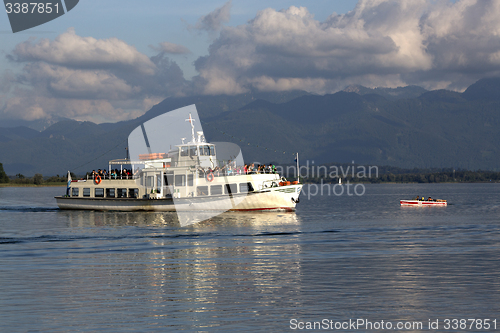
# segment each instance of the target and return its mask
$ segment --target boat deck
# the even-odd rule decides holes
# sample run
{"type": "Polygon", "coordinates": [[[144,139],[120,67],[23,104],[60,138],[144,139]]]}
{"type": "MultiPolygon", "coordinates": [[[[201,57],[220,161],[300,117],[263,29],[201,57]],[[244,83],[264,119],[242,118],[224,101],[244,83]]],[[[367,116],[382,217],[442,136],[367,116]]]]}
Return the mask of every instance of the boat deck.
{"type": "Polygon", "coordinates": [[[403,206],[447,206],[447,202],[446,200],[442,200],[436,199],[435,201],[431,201],[413,200],[400,200],[400,205],[403,206]]]}

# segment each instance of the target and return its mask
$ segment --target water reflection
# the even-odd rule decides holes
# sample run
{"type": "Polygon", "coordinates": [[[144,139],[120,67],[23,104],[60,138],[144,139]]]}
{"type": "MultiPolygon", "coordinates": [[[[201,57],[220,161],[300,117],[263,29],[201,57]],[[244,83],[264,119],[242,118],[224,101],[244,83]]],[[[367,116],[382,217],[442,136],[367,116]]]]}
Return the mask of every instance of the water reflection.
{"type": "MultiPolygon", "coordinates": [[[[129,235],[117,238],[115,246],[111,246],[108,238],[102,251],[96,251],[96,245],[92,244],[92,252],[82,255],[97,267],[91,272],[84,270],[71,277],[75,284],[82,280],[87,280],[90,274],[107,285],[104,289],[123,290],[123,294],[118,293],[113,303],[131,300],[149,305],[140,307],[151,320],[157,321],[158,325],[168,325],[174,328],[184,328],[189,321],[193,328],[202,330],[223,325],[221,315],[228,311],[232,313],[235,327],[240,323],[257,316],[267,316],[272,312],[280,313],[280,309],[300,307],[300,296],[302,285],[300,231],[300,220],[295,213],[250,213],[228,212],[204,222],[182,229],[177,222],[175,214],[67,211],[66,215],[71,227],[101,229],[105,233],[124,226],[133,226],[138,228],[126,229],[129,235]],[[104,261],[104,265],[97,264],[104,261]]],[[[70,289],[96,294],[95,286],[77,285],[70,289]]],[[[79,252],[73,259],[83,257],[79,252]]]]}
{"type": "MultiPolygon", "coordinates": [[[[67,217],[70,227],[85,227],[116,226],[161,227],[165,226],[180,227],[177,217],[175,212],[119,212],[97,211],[71,210],[58,211],[58,213],[67,217]]],[[[217,229],[225,227],[232,227],[236,225],[240,226],[269,227],[300,225],[300,220],[294,212],[259,212],[255,213],[247,212],[225,212],[225,213],[186,228],[188,230],[205,230],[212,227],[217,229]]]]}
{"type": "Polygon", "coordinates": [[[105,226],[109,227],[134,226],[140,227],[155,226],[177,226],[178,224],[177,218],[175,212],[164,212],[160,213],[150,212],[114,212],[98,211],[70,210],[58,211],[59,214],[66,216],[70,227],[76,227],[80,228],[91,227],[100,227],[105,226]]]}
{"type": "Polygon", "coordinates": [[[214,238],[190,242],[190,247],[176,251],[162,250],[173,245],[167,240],[155,240],[157,251],[150,254],[150,264],[145,267],[146,274],[149,278],[148,284],[156,290],[150,301],[162,307],[176,308],[181,312],[189,309],[189,320],[195,328],[216,327],[222,324],[220,316],[229,311],[233,314],[233,320],[242,322],[253,316],[266,315],[266,311],[278,311],[283,308],[299,307],[300,299],[296,296],[301,293],[302,284],[301,261],[301,245],[285,243],[276,236],[264,238],[260,236],[253,237],[239,237],[231,243],[225,238],[214,238]]]}

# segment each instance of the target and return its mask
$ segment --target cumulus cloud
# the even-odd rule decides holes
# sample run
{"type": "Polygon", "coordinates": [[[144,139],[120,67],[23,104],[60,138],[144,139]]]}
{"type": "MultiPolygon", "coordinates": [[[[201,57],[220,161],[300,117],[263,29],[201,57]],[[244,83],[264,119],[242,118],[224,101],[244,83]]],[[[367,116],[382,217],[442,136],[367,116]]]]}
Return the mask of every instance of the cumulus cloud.
{"type": "Polygon", "coordinates": [[[198,21],[195,26],[196,29],[203,30],[211,32],[215,31],[219,31],[221,28],[223,23],[227,23],[230,18],[230,11],[232,4],[232,0],[230,0],[221,7],[216,9],[210,13],[206,15],[201,17],[198,21]]]}
{"type": "MultiPolygon", "coordinates": [[[[11,72],[3,74],[0,89],[3,93],[1,97],[3,101],[0,105],[0,113],[5,118],[20,118],[31,120],[61,116],[80,120],[103,121],[116,121],[133,118],[141,115],[156,103],[169,96],[181,95],[187,85],[182,72],[178,65],[166,57],[166,50],[174,51],[171,43],[160,43],[159,54],[150,58],[140,52],[134,47],[117,38],[99,39],[78,36],[72,28],[54,39],[31,40],[18,44],[8,56],[10,60],[24,65],[22,72],[15,75],[11,72]]],[[[179,44],[176,52],[185,52],[179,44]]]]}
{"type": "Polygon", "coordinates": [[[17,62],[23,62],[42,61],[49,64],[60,65],[71,68],[78,68],[95,69],[102,68],[106,69],[115,68],[131,70],[151,75],[154,74],[155,69],[154,65],[147,56],[137,51],[135,47],[129,45],[123,41],[116,38],[103,39],[99,40],[91,37],[83,37],[76,35],[75,30],[71,28],[64,33],[60,35],[54,40],[44,39],[37,41],[31,40],[18,44],[12,53],[8,58],[17,62]]]}
{"type": "Polygon", "coordinates": [[[52,65],[42,62],[35,62],[25,66],[24,71],[24,82],[38,88],[38,93],[42,93],[46,96],[50,96],[62,98],[74,98],[83,99],[87,98],[98,99],[107,99],[114,100],[127,98],[134,92],[138,92],[140,87],[133,87],[123,80],[108,71],[100,70],[91,71],[70,69],[66,67],[52,65]]]}
{"type": "Polygon", "coordinates": [[[236,94],[254,88],[264,90],[277,90],[302,89],[319,93],[333,92],[353,83],[369,86],[395,86],[418,84],[430,89],[441,88],[462,89],[481,77],[498,74],[500,67],[500,7],[499,1],[475,0],[460,0],[456,2],[421,0],[398,1],[394,0],[360,0],[353,11],[341,15],[334,13],[323,22],[318,21],[306,8],[293,6],[287,9],[278,11],[270,8],[260,11],[254,19],[243,25],[223,28],[220,35],[209,48],[209,55],[198,59],[194,64],[200,75],[195,79],[206,94],[236,94]]]}
{"type": "Polygon", "coordinates": [[[55,116],[61,116],[79,120],[87,120],[97,122],[112,121],[119,121],[137,117],[143,114],[139,101],[128,101],[125,108],[120,107],[120,103],[114,104],[113,101],[103,100],[73,99],[64,99],[42,96],[33,94],[34,91],[18,89],[15,96],[8,99],[4,108],[3,113],[6,118],[30,120],[49,119],[55,116]]]}

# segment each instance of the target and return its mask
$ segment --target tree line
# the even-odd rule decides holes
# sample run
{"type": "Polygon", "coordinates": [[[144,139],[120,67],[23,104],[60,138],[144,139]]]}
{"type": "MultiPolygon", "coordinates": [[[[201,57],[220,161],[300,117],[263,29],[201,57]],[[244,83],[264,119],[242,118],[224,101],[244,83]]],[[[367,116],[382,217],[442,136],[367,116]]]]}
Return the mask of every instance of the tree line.
{"type": "MultiPolygon", "coordinates": [[[[36,185],[60,183],[64,183],[68,180],[66,175],[62,176],[57,175],[55,176],[45,177],[39,173],[36,174],[32,177],[27,177],[20,173],[19,173],[12,177],[10,177],[5,173],[2,162],[0,165],[0,183],[6,184],[7,183],[13,184],[28,185],[36,185]]],[[[76,176],[71,172],[72,179],[76,179],[76,176]]]]}
{"type": "Polygon", "coordinates": [[[9,178],[5,172],[3,168],[3,164],[1,162],[0,165],[0,183],[9,183],[10,179],[9,178]]]}
{"type": "MultiPolygon", "coordinates": [[[[378,183],[394,182],[399,183],[435,183],[458,182],[500,182],[500,172],[492,171],[484,171],[480,170],[476,171],[464,170],[459,169],[455,170],[449,168],[439,169],[402,169],[395,167],[389,167],[383,166],[378,168],[378,172],[373,174],[364,173],[365,177],[358,177],[359,172],[349,174],[344,176],[340,174],[343,182],[349,181],[353,183],[361,182],[378,183]]],[[[4,171],[2,163],[0,163],[0,183],[23,184],[31,184],[38,185],[54,183],[62,183],[67,181],[67,177],[58,175],[49,177],[43,177],[43,175],[38,173],[31,177],[26,177],[19,173],[13,177],[9,177],[4,171]]],[[[301,181],[307,183],[334,182],[338,182],[338,177],[332,177],[327,172],[319,176],[311,177],[301,177],[301,181]]],[[[71,172],[72,179],[78,178],[71,172]]],[[[295,175],[289,174],[288,178],[292,177],[295,175]]]]}
{"type": "MultiPolygon", "coordinates": [[[[484,171],[480,170],[476,171],[462,170],[450,170],[448,171],[443,171],[421,172],[423,171],[402,173],[396,172],[397,173],[390,172],[384,173],[380,172],[379,175],[372,175],[368,177],[360,177],[349,175],[342,177],[342,182],[360,183],[358,182],[369,183],[438,183],[461,182],[500,182],[500,172],[490,171],[484,171]]],[[[301,181],[308,183],[333,182],[338,182],[338,177],[333,178],[326,176],[321,177],[301,177],[301,181]]]]}

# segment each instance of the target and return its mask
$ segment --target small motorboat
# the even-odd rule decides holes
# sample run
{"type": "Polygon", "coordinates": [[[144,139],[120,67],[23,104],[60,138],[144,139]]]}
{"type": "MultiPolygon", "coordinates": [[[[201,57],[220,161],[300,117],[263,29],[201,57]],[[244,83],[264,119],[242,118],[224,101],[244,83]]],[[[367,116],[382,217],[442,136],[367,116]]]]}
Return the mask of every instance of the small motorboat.
{"type": "Polygon", "coordinates": [[[419,197],[409,200],[400,200],[400,205],[403,206],[447,206],[447,202],[446,200],[438,199],[434,199],[430,197],[426,199],[423,197],[420,198],[419,197]]]}

